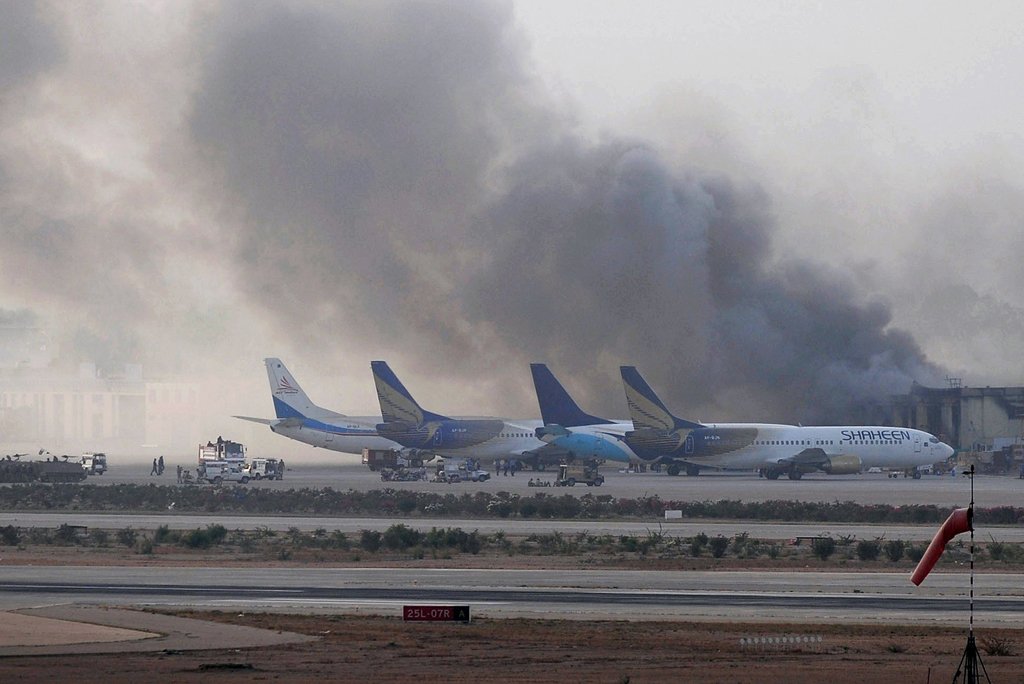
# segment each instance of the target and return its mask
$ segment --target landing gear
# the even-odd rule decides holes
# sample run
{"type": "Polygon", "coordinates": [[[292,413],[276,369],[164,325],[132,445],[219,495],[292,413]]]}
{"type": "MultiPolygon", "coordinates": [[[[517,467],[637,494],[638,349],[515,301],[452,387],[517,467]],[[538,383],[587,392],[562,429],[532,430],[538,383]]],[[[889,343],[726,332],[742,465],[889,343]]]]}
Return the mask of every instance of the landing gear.
{"type": "Polygon", "coordinates": [[[685,469],[687,475],[691,477],[695,477],[699,475],[700,470],[699,466],[694,465],[690,464],[687,464],[685,469]]]}
{"type": "Polygon", "coordinates": [[[788,478],[791,480],[800,480],[803,473],[799,469],[793,468],[788,473],[788,478]]]}
{"type": "Polygon", "coordinates": [[[678,476],[680,472],[680,468],[678,464],[673,463],[666,467],[666,471],[668,475],[673,476],[678,476]]]}
{"type": "Polygon", "coordinates": [[[764,477],[769,480],[778,480],[781,474],[781,471],[774,468],[768,468],[764,470],[764,477]]]}

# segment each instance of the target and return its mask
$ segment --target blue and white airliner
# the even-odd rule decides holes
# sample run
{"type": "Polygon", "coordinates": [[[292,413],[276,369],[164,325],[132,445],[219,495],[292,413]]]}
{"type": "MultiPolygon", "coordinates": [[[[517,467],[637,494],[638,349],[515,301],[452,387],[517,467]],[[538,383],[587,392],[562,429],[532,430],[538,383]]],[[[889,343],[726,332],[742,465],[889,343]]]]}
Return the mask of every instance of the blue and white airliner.
{"type": "Polygon", "coordinates": [[[381,408],[383,420],[376,426],[378,433],[417,453],[429,453],[446,457],[468,457],[480,460],[517,459],[534,455],[546,446],[534,433],[541,426],[538,420],[508,420],[497,418],[453,418],[424,410],[415,400],[385,361],[372,361],[371,366],[381,408]]]}
{"type": "Polygon", "coordinates": [[[930,434],[916,429],[881,426],[802,426],[750,423],[704,424],[687,421],[673,415],[639,374],[635,367],[625,365],[620,369],[634,430],[625,434],[625,441],[642,460],[667,464],[668,474],[676,475],[684,468],[689,475],[697,475],[701,468],[744,470],[757,469],[769,479],[776,479],[783,474],[794,480],[809,472],[820,471],[832,474],[852,474],[874,467],[911,472],[915,478],[921,477],[918,468],[944,461],[954,453],[953,449],[930,434]]]}
{"type": "Polygon", "coordinates": [[[381,416],[349,416],[325,409],[312,402],[279,358],[265,358],[265,363],[277,419],[267,419],[242,416],[233,417],[267,425],[275,433],[313,446],[341,452],[359,454],[364,448],[377,449],[402,449],[400,444],[379,435],[375,425],[381,422],[381,416]]]}
{"type": "Polygon", "coordinates": [[[542,441],[566,451],[566,460],[583,459],[599,459],[623,463],[642,462],[624,441],[625,434],[633,429],[633,422],[626,420],[612,420],[588,414],[581,409],[545,364],[535,363],[530,366],[544,427],[537,428],[536,434],[542,441]]]}

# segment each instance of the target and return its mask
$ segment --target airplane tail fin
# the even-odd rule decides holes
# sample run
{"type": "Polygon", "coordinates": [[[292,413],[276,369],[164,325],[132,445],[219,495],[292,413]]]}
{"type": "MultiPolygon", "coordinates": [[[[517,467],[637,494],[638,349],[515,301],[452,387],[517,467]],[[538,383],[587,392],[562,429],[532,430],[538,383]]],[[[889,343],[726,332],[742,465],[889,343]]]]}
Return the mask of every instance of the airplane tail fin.
{"type": "Polygon", "coordinates": [[[313,403],[279,358],[265,358],[265,363],[272,394],[276,415],[278,419],[313,417],[326,413],[326,410],[313,403]]]}
{"type": "Polygon", "coordinates": [[[531,365],[531,370],[543,421],[545,425],[560,425],[564,427],[574,427],[588,425],[607,424],[613,421],[584,413],[544,363],[535,363],[531,365]]]}
{"type": "Polygon", "coordinates": [[[384,422],[401,422],[419,425],[429,421],[448,420],[445,416],[433,413],[422,409],[390,368],[385,361],[372,361],[371,365],[383,419],[384,422]]]}
{"type": "Polygon", "coordinates": [[[695,429],[703,427],[699,424],[681,419],[673,415],[642,377],[634,366],[621,366],[620,371],[624,385],[627,401],[635,430],[646,429],[671,430],[684,428],[689,429],[695,429]]]}

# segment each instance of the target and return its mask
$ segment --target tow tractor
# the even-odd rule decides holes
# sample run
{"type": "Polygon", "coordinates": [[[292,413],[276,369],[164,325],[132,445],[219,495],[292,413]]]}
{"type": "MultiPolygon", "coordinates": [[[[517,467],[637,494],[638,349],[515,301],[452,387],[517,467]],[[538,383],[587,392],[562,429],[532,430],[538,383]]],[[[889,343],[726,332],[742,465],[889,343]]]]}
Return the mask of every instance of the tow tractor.
{"type": "Polygon", "coordinates": [[[584,483],[588,486],[601,486],[604,482],[604,478],[599,472],[597,464],[593,463],[585,464],[561,464],[559,467],[559,474],[554,486],[574,486],[578,483],[584,483]]]}

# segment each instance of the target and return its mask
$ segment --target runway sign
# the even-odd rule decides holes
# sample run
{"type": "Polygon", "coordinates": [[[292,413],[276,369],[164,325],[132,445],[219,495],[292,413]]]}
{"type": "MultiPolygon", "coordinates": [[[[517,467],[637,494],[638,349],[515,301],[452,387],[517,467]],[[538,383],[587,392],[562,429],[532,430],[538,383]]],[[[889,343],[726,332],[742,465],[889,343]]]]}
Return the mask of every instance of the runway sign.
{"type": "Polygon", "coordinates": [[[470,622],[470,606],[408,606],[403,606],[403,621],[449,621],[470,622]]]}

